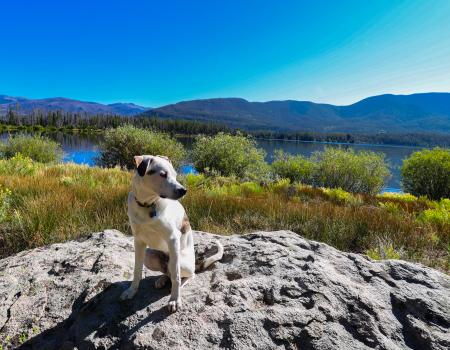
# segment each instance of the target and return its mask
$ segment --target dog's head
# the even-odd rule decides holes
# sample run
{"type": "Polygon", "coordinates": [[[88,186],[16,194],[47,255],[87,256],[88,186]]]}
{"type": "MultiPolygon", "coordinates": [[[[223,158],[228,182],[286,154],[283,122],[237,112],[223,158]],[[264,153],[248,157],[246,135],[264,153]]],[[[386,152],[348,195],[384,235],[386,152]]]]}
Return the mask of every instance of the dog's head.
{"type": "Polygon", "coordinates": [[[162,198],[179,199],[185,195],[187,191],[176,179],[177,174],[168,158],[164,156],[141,155],[133,157],[136,165],[136,172],[140,179],[140,184],[145,187],[144,191],[150,191],[162,198]]]}

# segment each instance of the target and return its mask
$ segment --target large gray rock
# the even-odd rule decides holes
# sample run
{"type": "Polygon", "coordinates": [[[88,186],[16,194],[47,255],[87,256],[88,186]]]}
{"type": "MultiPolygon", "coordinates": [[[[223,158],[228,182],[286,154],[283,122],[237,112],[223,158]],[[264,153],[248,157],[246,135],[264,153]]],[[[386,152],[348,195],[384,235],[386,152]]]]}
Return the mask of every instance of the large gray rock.
{"type": "MultiPolygon", "coordinates": [[[[154,289],[155,274],[147,271],[135,300],[120,302],[118,297],[128,284],[132,273],[133,250],[131,238],[116,231],[104,231],[82,241],[74,241],[26,251],[0,261],[0,332],[4,349],[21,344],[21,348],[50,349],[253,349],[449,349],[450,301],[450,284],[448,276],[429,268],[401,261],[374,262],[361,255],[343,253],[324,244],[306,240],[291,232],[261,232],[240,236],[218,237],[226,248],[223,261],[196,276],[183,290],[184,309],[171,315],[166,310],[170,289],[154,289]]],[[[213,245],[210,234],[196,233],[197,247],[200,252],[213,245]]]]}

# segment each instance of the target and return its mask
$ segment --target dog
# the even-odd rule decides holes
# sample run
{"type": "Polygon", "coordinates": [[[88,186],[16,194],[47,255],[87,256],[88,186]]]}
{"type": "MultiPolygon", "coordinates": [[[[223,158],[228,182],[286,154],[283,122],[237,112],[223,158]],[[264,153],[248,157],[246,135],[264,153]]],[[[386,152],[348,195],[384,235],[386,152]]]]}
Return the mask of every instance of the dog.
{"type": "Polygon", "coordinates": [[[206,268],[223,257],[223,246],[216,240],[217,251],[218,252],[196,265],[195,258],[193,234],[187,215],[182,205],[178,200],[186,194],[187,190],[176,180],[177,174],[169,159],[163,156],[140,155],[134,157],[136,169],[132,182],[132,188],[128,196],[128,215],[134,239],[135,256],[133,280],[129,288],[120,295],[121,300],[132,299],[136,294],[142,275],[143,264],[150,270],[162,272],[161,276],[155,283],[155,288],[162,288],[170,278],[171,284],[171,293],[168,305],[169,312],[174,312],[182,307],[181,289],[189,280],[194,278],[196,272],[206,268]]]}

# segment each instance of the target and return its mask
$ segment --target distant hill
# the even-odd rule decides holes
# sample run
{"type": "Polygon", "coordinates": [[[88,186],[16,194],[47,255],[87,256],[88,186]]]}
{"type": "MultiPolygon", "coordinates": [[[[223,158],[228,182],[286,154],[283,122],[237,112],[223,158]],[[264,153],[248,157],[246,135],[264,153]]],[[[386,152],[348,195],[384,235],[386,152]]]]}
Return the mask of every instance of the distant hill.
{"type": "Polygon", "coordinates": [[[247,130],[291,132],[299,131],[322,132],[375,133],[396,133],[427,132],[450,133],[450,93],[421,93],[409,95],[382,95],[369,97],[353,104],[345,106],[290,100],[282,101],[252,102],[239,98],[219,98],[185,101],[152,109],[129,103],[116,103],[107,105],[93,102],[86,102],[61,97],[40,99],[30,99],[0,95],[0,116],[6,114],[8,109],[19,104],[21,114],[28,114],[37,109],[49,111],[58,110],[91,114],[118,114],[126,116],[140,115],[149,117],[154,116],[165,118],[218,122],[232,127],[247,130]]]}
{"type": "Polygon", "coordinates": [[[370,97],[348,106],[339,106],[302,101],[289,100],[285,101],[251,102],[238,98],[221,98],[186,101],[177,103],[146,111],[143,115],[160,117],[222,122],[230,126],[250,130],[295,131],[337,132],[358,132],[369,133],[392,132],[438,132],[450,133],[450,93],[421,93],[409,95],[382,95],[370,97]]]}
{"type": "Polygon", "coordinates": [[[18,104],[20,108],[20,113],[24,114],[28,114],[37,109],[45,111],[52,111],[61,110],[67,112],[93,114],[118,114],[128,116],[136,115],[149,109],[132,103],[116,103],[107,105],[93,102],[80,101],[61,97],[38,99],[29,99],[22,97],[13,97],[4,95],[0,95],[0,115],[5,115],[9,108],[14,108],[18,104]]]}

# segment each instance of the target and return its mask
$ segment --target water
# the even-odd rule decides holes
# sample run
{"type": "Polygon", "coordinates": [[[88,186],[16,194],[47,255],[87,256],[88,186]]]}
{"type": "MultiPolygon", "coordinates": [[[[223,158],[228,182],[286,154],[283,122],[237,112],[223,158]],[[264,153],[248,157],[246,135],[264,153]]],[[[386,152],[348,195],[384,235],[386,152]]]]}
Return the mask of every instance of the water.
{"type": "MultiPolygon", "coordinates": [[[[365,150],[384,153],[389,164],[392,176],[387,182],[384,191],[401,192],[401,183],[400,168],[402,164],[402,160],[410,155],[411,153],[420,149],[416,147],[363,144],[356,145],[352,144],[325,143],[317,142],[306,142],[275,140],[258,140],[258,145],[265,150],[267,154],[266,159],[269,163],[273,160],[273,154],[276,149],[283,149],[285,152],[293,154],[301,154],[305,156],[309,156],[316,151],[321,151],[326,147],[335,147],[352,148],[356,151],[365,150]]],[[[72,134],[66,133],[55,132],[44,134],[61,144],[64,151],[64,161],[90,165],[91,166],[95,164],[95,159],[99,153],[98,145],[102,138],[101,134],[72,134]]],[[[178,139],[189,149],[192,146],[193,138],[182,137],[178,139]]],[[[181,172],[184,173],[196,172],[192,165],[187,164],[182,167],[181,172]]],[[[5,140],[10,135],[7,133],[1,133],[0,139],[5,140]]]]}

